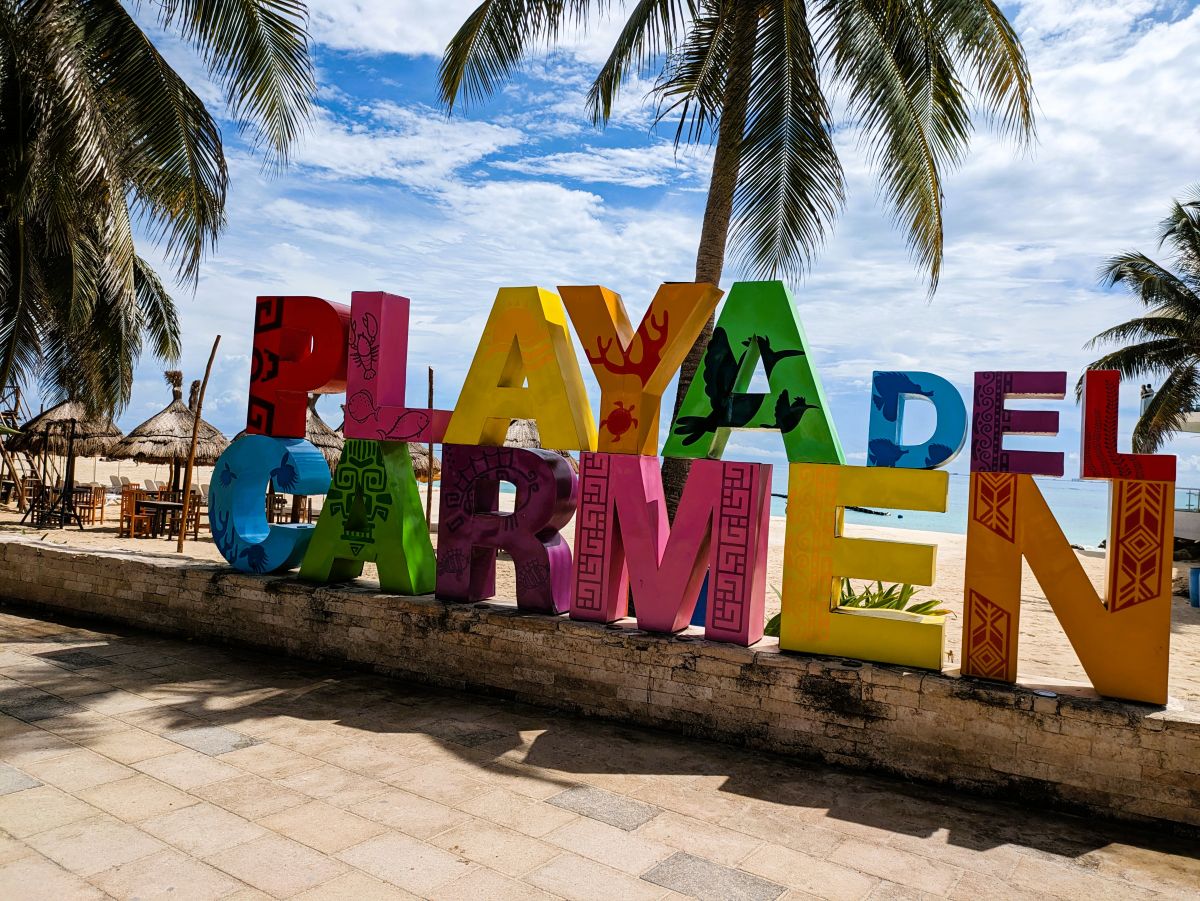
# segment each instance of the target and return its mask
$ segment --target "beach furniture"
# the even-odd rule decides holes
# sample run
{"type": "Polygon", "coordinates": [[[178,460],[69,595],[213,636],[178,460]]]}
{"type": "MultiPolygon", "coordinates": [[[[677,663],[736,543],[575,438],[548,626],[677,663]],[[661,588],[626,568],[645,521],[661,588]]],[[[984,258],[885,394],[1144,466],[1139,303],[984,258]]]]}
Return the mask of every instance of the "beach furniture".
{"type": "Polygon", "coordinates": [[[139,502],[149,498],[150,492],[130,486],[123,491],[121,497],[121,508],[119,524],[119,536],[124,537],[147,537],[151,535],[153,527],[154,515],[151,511],[139,510],[139,502]]]}

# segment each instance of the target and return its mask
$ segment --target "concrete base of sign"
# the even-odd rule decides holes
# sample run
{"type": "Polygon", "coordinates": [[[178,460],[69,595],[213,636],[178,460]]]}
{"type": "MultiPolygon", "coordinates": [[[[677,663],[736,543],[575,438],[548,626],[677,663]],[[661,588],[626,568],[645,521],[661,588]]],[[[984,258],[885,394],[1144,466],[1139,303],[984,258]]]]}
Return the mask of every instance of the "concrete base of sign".
{"type": "Polygon", "coordinates": [[[1158,821],[1192,833],[1200,829],[1200,714],[1100,699],[1081,687],[1005,685],[880,665],[780,652],[773,638],[749,648],[704,641],[698,634],[648,635],[628,621],[610,626],[522,612],[509,603],[449,604],[431,598],[387,595],[365,587],[311,585],[290,576],[248,576],[225,566],[172,557],[50,547],[34,539],[0,537],[0,595],[17,604],[114,621],[192,638],[257,646],[312,660],[336,661],[443,686],[485,692],[570,711],[641,724],[1002,797],[1133,821],[1158,821]]]}

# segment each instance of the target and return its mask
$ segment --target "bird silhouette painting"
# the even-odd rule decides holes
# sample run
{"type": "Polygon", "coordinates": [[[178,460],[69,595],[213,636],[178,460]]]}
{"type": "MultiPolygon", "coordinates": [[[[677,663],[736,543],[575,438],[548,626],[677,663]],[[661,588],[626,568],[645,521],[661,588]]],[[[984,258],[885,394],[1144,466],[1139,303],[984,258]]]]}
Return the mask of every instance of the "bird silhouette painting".
{"type": "Polygon", "coordinates": [[[819,405],[809,404],[804,397],[798,397],[794,400],[789,399],[789,393],[786,388],[780,394],[776,401],[775,408],[775,422],[771,427],[788,434],[799,425],[804,414],[810,409],[819,409],[819,405]]]}
{"type": "Polygon", "coordinates": [[[717,326],[705,352],[703,380],[705,394],[710,404],[710,412],[703,416],[680,416],[673,431],[683,438],[683,446],[691,445],[719,428],[739,428],[747,426],[757,415],[765,398],[762,394],[736,392],[736,384],[747,350],[735,356],[725,329],[717,326]]]}
{"type": "Polygon", "coordinates": [[[888,422],[895,422],[899,413],[900,398],[905,395],[918,395],[930,398],[934,391],[922,388],[904,373],[895,371],[878,373],[875,378],[875,389],[872,393],[872,403],[888,422]]]}
{"type": "Polygon", "coordinates": [[[878,438],[868,441],[868,465],[880,467],[894,467],[902,457],[907,454],[908,450],[901,447],[891,440],[886,438],[878,438]]]}
{"type": "Polygon", "coordinates": [[[793,348],[776,350],[771,347],[769,336],[752,336],[741,343],[749,349],[757,341],[765,373],[769,380],[776,366],[782,360],[790,357],[805,356],[805,350],[793,348]]]}
{"type": "Polygon", "coordinates": [[[946,445],[938,443],[933,443],[928,446],[925,464],[925,468],[936,468],[951,458],[955,453],[954,449],[946,445]]]}

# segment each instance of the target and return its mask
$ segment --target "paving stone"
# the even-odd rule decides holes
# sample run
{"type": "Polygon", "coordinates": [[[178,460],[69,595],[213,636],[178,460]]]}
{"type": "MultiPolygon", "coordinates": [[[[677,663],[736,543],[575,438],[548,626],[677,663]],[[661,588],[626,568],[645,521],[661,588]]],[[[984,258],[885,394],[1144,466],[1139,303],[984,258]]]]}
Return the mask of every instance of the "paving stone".
{"type": "Polygon", "coordinates": [[[525,835],[485,821],[473,820],[431,838],[430,842],[456,855],[484,865],[510,876],[519,876],[553,859],[559,852],[558,848],[525,835]]]}
{"type": "Polygon", "coordinates": [[[35,655],[41,658],[53,661],[58,664],[71,669],[81,669],[99,666],[114,666],[114,661],[106,657],[97,655],[84,650],[60,650],[35,655]]]}
{"type": "Polygon", "coordinates": [[[399,830],[417,838],[425,839],[465,822],[469,819],[468,815],[434,801],[397,789],[393,789],[369,800],[358,803],[349,808],[351,812],[399,830]]]}
{"type": "Polygon", "coordinates": [[[134,764],[133,768],[171,785],[186,791],[202,786],[243,775],[241,770],[214,759],[210,756],[189,750],[181,750],[174,753],[148,759],[134,764]]]}
{"type": "Polygon", "coordinates": [[[4,708],[4,712],[26,722],[37,722],[76,713],[82,712],[84,708],[48,694],[46,697],[20,704],[16,704],[4,708]]]}
{"type": "Polygon", "coordinates": [[[0,764],[0,796],[40,786],[42,783],[18,769],[4,764],[0,764]]]}
{"type": "Polygon", "coordinates": [[[617,898],[623,901],[657,901],[665,895],[663,889],[589,859],[570,853],[563,853],[542,867],[524,876],[523,880],[569,901],[612,901],[617,898]]]}
{"type": "Polygon", "coordinates": [[[338,854],[340,859],[380,879],[420,896],[425,896],[438,887],[466,874],[473,866],[457,856],[408,836],[393,832],[366,841],[338,854]]]}
{"type": "Polygon", "coordinates": [[[135,775],[131,769],[90,750],[80,749],[61,756],[27,764],[26,769],[32,776],[68,792],[75,792],[135,775]]]}
{"type": "Polygon", "coordinates": [[[169,729],[161,733],[163,737],[199,752],[214,756],[249,747],[258,743],[257,739],[222,727],[212,726],[204,726],[195,728],[169,729]]]}
{"type": "Polygon", "coordinates": [[[240,882],[210,866],[172,849],[165,850],[103,871],[89,878],[90,882],[115,898],[128,899],[169,899],[173,901],[207,901],[226,897],[243,886],[240,882]]]}
{"type": "Polygon", "coordinates": [[[18,839],[41,831],[95,816],[99,811],[94,807],[53,787],[45,785],[0,796],[0,828],[18,839]]]}
{"type": "MultiPolygon", "coordinates": [[[[395,886],[390,885],[358,871],[351,871],[293,897],[293,901],[419,901],[418,897],[395,886]]],[[[477,898],[489,901],[502,901],[493,896],[485,895],[458,895],[455,901],[465,898],[477,898]]]]}
{"type": "Polygon", "coordinates": [[[287,897],[317,886],[345,872],[347,868],[342,864],[301,844],[279,836],[269,835],[262,838],[239,845],[211,856],[207,859],[208,863],[254,887],[277,897],[287,897]]]}
{"type": "Polygon", "coordinates": [[[243,843],[268,835],[265,829],[213,804],[202,802],[149,819],[139,824],[140,828],[163,841],[196,857],[203,858],[243,843]]]}
{"type": "Polygon", "coordinates": [[[39,856],[34,856],[9,863],[0,868],[0,898],[15,899],[22,901],[89,901],[107,898],[105,894],[53,862],[39,856]]]}
{"type": "Polygon", "coordinates": [[[327,854],[333,854],[387,831],[387,827],[379,823],[356,815],[320,801],[312,801],[258,820],[261,826],[327,854]]]}
{"type": "Polygon", "coordinates": [[[743,871],[725,866],[682,852],[677,852],[641,876],[643,880],[704,901],[774,901],[786,891],[785,887],[743,871]]]}
{"type": "Polygon", "coordinates": [[[659,814],[662,810],[655,806],[591,786],[575,786],[546,800],[555,806],[581,814],[628,831],[636,829],[659,814]]]}
{"type": "Polygon", "coordinates": [[[129,778],[97,786],[77,793],[81,799],[123,820],[136,822],[196,803],[195,798],[144,774],[139,774],[129,778]]]}
{"type": "Polygon", "coordinates": [[[162,843],[133,826],[108,816],[100,816],[40,832],[25,839],[28,844],[45,856],[72,872],[85,877],[146,856],[163,849],[162,843]]]}

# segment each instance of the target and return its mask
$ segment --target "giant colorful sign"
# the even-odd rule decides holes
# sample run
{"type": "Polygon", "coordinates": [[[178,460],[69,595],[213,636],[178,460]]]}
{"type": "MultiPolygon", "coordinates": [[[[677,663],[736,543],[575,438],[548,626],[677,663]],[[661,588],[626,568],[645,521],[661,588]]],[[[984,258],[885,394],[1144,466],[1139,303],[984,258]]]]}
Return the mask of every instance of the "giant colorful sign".
{"type": "MultiPolygon", "coordinates": [[[[214,540],[231,566],[259,574],[300,567],[300,577],[321,583],[353,579],[373,560],[384,591],[469,603],[494,596],[497,551],[507,551],[516,566],[516,604],[533,612],[609,624],[628,615],[631,597],[639,629],[670,634],[688,626],[707,575],[706,639],[749,646],[763,638],[772,467],[722,458],[732,430],[778,431],[789,462],[780,645],[786,651],[834,655],[939,670],[944,658],[945,617],[840,607],[838,585],[843,577],[931,585],[936,546],[848,537],[841,522],[846,506],[945,511],[949,464],[967,442],[968,406],[952,384],[931,372],[875,372],[870,400],[867,467],[847,465],[793,300],[781,282],[738,282],[724,303],[698,373],[669,429],[663,455],[694,459],[673,524],[666,513],[658,450],[661,397],[722,296],[710,284],[663,284],[635,330],[619,295],[600,286],[500,289],[453,412],[409,406],[404,395],[410,300],[379,292],[354,292],[350,307],[313,297],[261,297],[257,301],[247,433],[217,463],[209,504],[214,540]],[[306,393],[346,391],[346,448],[333,480],[321,454],[304,439],[306,393]],[[436,554],[426,529],[406,441],[442,443],[443,473],[436,554]],[[268,524],[262,499],[269,484],[281,492],[327,495],[316,525],[268,524]],[[535,419],[546,446],[580,452],[579,476],[558,453],[501,447],[511,418],[535,419]],[[932,404],[937,426],[921,445],[902,443],[906,404],[932,404]],[[602,392],[599,421],[591,410],[567,321],[571,321],[602,392]],[[515,511],[499,512],[500,482],[516,485],[515,511]],[[760,367],[769,391],[748,390],[760,367]],[[574,550],[560,534],[576,518],[574,550]]],[[[1099,597],[1047,507],[1032,475],[1063,476],[1063,452],[1007,449],[1005,435],[1056,435],[1058,412],[1008,408],[1011,398],[1064,398],[1066,372],[977,372],[971,406],[970,497],[961,663],[963,674],[1004,681],[1017,679],[1022,562],[1028,562],[1096,689],[1106,695],[1159,704],[1167,702],[1175,458],[1121,453],[1117,448],[1117,372],[1085,373],[1081,477],[1111,482],[1107,591],[1099,597]]]]}

